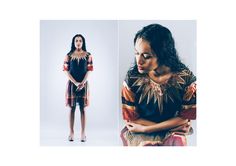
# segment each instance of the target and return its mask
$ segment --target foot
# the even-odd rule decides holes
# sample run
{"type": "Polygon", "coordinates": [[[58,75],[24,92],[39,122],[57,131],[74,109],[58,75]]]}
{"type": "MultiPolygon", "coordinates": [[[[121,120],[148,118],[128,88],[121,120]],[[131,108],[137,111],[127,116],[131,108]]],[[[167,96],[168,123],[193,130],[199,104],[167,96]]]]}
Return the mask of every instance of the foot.
{"type": "Polygon", "coordinates": [[[68,137],[68,141],[74,141],[74,135],[72,134],[71,133],[68,137]]]}
{"type": "Polygon", "coordinates": [[[87,136],[83,135],[82,134],[80,142],[81,141],[82,142],[86,142],[86,137],[87,136]]]}

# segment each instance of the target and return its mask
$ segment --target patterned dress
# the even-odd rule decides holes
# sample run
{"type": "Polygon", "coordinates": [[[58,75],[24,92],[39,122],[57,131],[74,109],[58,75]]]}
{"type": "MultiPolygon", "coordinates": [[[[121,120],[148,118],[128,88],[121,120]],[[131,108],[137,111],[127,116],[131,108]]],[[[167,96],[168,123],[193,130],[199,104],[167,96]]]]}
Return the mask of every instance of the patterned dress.
{"type": "MultiPolygon", "coordinates": [[[[63,67],[63,71],[69,71],[69,72],[74,79],[78,82],[81,82],[84,78],[87,72],[89,71],[93,71],[93,64],[92,57],[90,53],[86,52],[86,54],[82,55],[77,55],[74,53],[73,53],[70,55],[66,55],[64,61],[63,67]]],[[[66,91],[66,96],[65,94],[66,100],[66,106],[75,107],[77,102],[80,106],[81,107],[85,107],[89,105],[89,89],[87,80],[83,88],[79,90],[69,79],[68,81],[66,91]]]]}
{"type": "MultiPolygon", "coordinates": [[[[181,117],[185,119],[192,120],[196,119],[196,78],[190,70],[185,69],[180,72],[175,73],[170,77],[166,83],[160,84],[157,83],[146,74],[139,74],[132,69],[128,71],[128,72],[122,87],[122,109],[123,119],[129,121],[136,120],[140,118],[154,122],[159,123],[175,117],[181,117]]],[[[141,133],[137,133],[129,132],[125,126],[121,133],[121,137],[124,145],[134,146],[143,145],[186,145],[185,133],[177,132],[179,131],[172,132],[169,130],[147,134],[141,133]]]]}

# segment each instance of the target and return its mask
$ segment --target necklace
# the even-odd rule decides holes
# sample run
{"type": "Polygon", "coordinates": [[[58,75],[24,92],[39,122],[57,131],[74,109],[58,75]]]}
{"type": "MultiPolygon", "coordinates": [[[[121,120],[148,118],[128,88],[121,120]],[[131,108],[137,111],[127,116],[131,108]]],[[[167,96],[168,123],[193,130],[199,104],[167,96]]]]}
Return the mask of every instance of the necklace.
{"type": "Polygon", "coordinates": [[[79,51],[74,51],[71,56],[72,61],[73,60],[77,59],[78,61],[82,59],[86,60],[86,52],[82,51],[78,52],[79,51]]]}

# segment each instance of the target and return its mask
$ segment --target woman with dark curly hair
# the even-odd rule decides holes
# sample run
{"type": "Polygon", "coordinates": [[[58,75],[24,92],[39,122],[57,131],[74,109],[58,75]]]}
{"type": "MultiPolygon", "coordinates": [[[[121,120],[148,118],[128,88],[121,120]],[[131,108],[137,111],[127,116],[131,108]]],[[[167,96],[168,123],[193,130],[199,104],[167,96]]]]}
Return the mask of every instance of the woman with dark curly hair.
{"type": "Polygon", "coordinates": [[[68,138],[69,142],[74,140],[74,121],[76,106],[76,104],[79,104],[81,116],[81,133],[80,138],[81,142],[85,142],[86,140],[85,129],[85,107],[88,106],[89,102],[89,94],[88,83],[87,79],[89,74],[93,69],[92,57],[90,53],[86,50],[85,38],[80,34],[78,34],[73,37],[71,45],[71,49],[69,53],[65,56],[63,68],[69,80],[68,80],[66,92],[66,106],[70,107],[69,117],[69,121],[70,133],[68,138]]]}
{"type": "Polygon", "coordinates": [[[196,119],[196,78],[193,74],[180,60],[177,54],[173,37],[168,28],[158,24],[151,24],[138,31],[134,38],[135,56],[135,64],[127,73],[122,89],[122,110],[123,118],[126,124],[125,128],[121,132],[121,137],[124,145],[133,146],[145,146],[149,145],[154,146],[183,146],[187,145],[186,139],[186,135],[191,133],[192,129],[190,125],[190,120],[196,119]]]}

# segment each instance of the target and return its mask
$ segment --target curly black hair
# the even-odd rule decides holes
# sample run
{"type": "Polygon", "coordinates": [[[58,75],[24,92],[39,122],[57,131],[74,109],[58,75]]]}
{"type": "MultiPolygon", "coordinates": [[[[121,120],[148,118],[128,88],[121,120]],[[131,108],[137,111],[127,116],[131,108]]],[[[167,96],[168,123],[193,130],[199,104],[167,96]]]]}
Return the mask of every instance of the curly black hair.
{"type": "Polygon", "coordinates": [[[77,37],[81,37],[83,42],[82,46],[82,50],[85,51],[87,51],[86,48],[85,38],[80,34],[76,34],[72,39],[71,48],[71,50],[69,51],[67,55],[71,55],[76,49],[74,42],[75,42],[75,38],[77,37]]]}
{"type": "MultiPolygon", "coordinates": [[[[158,58],[158,64],[159,66],[163,65],[168,66],[171,70],[173,72],[178,72],[182,70],[187,68],[180,60],[177,52],[175,47],[175,43],[171,33],[170,30],[163,26],[159,24],[151,24],[149,25],[144,27],[136,33],[134,40],[134,44],[135,44],[137,39],[141,38],[149,42],[152,49],[158,58]]],[[[135,69],[137,68],[136,63],[135,63],[133,67],[135,69]]]]}

